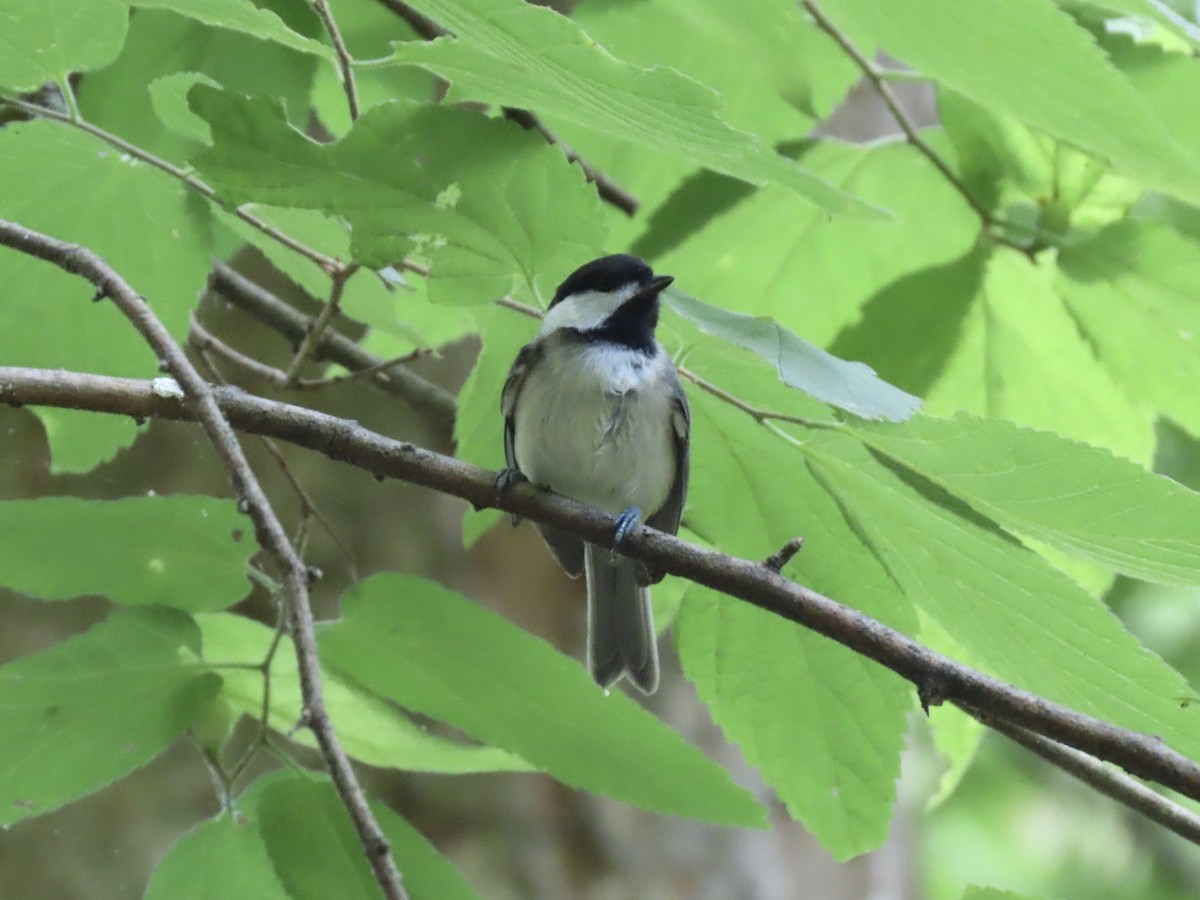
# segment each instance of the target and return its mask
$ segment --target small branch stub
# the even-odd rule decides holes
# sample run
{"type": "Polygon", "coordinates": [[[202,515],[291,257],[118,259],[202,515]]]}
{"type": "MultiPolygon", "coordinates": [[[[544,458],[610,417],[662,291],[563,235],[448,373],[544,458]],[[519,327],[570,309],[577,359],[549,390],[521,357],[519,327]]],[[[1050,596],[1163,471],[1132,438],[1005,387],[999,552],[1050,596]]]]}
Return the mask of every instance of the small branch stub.
{"type": "Polygon", "coordinates": [[[781,573],[782,569],[793,559],[804,546],[804,537],[798,536],[793,538],[779,550],[765,559],[763,565],[777,574],[781,573]]]}

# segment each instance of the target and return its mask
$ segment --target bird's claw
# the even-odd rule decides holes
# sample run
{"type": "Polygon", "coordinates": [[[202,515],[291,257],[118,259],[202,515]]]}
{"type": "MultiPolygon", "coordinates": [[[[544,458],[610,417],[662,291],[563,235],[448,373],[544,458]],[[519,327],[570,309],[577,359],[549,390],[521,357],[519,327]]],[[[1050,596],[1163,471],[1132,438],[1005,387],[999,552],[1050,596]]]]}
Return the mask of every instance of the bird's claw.
{"type": "MultiPolygon", "coordinates": [[[[495,481],[495,505],[499,505],[504,495],[509,489],[517,484],[528,481],[527,477],[516,468],[505,468],[500,471],[495,481]]],[[[521,520],[520,516],[513,514],[510,520],[515,527],[521,520]]]]}
{"type": "Polygon", "coordinates": [[[641,523],[641,510],[635,506],[626,509],[617,516],[617,524],[614,534],[612,553],[614,558],[622,548],[627,539],[641,523]]]}

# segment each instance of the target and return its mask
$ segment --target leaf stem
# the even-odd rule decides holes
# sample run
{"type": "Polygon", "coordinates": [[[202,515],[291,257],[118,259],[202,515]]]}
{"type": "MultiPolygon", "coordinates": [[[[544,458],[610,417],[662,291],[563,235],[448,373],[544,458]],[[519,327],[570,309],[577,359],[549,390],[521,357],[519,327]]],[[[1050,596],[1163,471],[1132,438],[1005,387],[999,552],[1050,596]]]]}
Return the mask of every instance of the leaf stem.
{"type": "Polygon", "coordinates": [[[347,97],[351,121],[356,121],[360,114],[360,109],[354,72],[354,62],[338,27],[327,0],[313,0],[313,6],[331,40],[337,57],[342,85],[347,97]]]}

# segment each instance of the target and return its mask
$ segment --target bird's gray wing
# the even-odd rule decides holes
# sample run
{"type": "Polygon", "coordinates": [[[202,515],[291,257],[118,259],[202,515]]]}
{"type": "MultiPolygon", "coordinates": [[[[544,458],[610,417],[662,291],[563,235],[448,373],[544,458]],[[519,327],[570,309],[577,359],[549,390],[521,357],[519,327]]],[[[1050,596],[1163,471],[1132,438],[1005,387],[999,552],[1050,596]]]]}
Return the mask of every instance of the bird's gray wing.
{"type": "Polygon", "coordinates": [[[518,353],[511,367],[501,392],[501,412],[504,418],[504,445],[506,464],[510,469],[520,471],[515,456],[515,415],[518,398],[530,369],[543,355],[543,344],[539,341],[533,341],[523,347],[518,353]]]}
{"type": "MultiPolygon", "coordinates": [[[[656,529],[672,535],[676,534],[680,524],[688,490],[690,459],[690,410],[685,392],[677,377],[672,370],[673,389],[671,426],[674,440],[676,465],[675,478],[668,496],[662,507],[647,518],[646,524],[656,529]]],[[[639,563],[638,577],[641,584],[646,585],[660,582],[666,574],[662,571],[639,563]]]]}
{"type": "MultiPolygon", "coordinates": [[[[520,471],[515,451],[516,409],[520,392],[530,370],[544,354],[542,341],[534,341],[524,346],[514,361],[501,392],[501,411],[504,418],[504,445],[506,464],[510,470],[520,471]]],[[[570,577],[577,578],[584,571],[584,546],[582,540],[575,536],[552,527],[538,524],[537,528],[556,559],[570,577]]]]}

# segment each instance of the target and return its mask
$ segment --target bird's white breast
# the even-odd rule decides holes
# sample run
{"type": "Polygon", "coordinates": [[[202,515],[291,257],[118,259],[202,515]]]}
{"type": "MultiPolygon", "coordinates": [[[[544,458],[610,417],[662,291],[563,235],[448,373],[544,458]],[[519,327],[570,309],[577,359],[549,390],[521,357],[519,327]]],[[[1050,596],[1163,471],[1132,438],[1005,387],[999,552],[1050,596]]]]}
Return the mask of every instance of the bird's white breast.
{"type": "Polygon", "coordinates": [[[670,390],[648,390],[654,384],[663,385],[664,368],[673,365],[661,347],[651,356],[610,343],[558,343],[550,348],[527,376],[515,405],[515,456],[518,467],[533,482],[613,514],[635,505],[648,517],[660,508],[668,496],[676,471],[670,390]]]}

